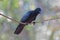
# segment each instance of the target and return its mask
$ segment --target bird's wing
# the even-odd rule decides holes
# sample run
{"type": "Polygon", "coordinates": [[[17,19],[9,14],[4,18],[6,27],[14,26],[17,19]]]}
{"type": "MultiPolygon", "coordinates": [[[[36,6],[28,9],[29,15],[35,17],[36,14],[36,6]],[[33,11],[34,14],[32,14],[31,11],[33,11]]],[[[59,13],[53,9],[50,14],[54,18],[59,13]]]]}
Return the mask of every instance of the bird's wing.
{"type": "MultiPolygon", "coordinates": [[[[21,32],[23,29],[25,25],[26,24],[22,24],[20,23],[16,29],[14,33],[14,34],[18,34],[21,33],[21,32]]],[[[25,20],[27,20],[30,16],[31,12],[30,11],[28,12],[22,17],[21,22],[25,22],[25,20]]]]}
{"type": "Polygon", "coordinates": [[[30,17],[31,11],[27,12],[22,18],[21,21],[24,22],[25,21],[30,17]]]}

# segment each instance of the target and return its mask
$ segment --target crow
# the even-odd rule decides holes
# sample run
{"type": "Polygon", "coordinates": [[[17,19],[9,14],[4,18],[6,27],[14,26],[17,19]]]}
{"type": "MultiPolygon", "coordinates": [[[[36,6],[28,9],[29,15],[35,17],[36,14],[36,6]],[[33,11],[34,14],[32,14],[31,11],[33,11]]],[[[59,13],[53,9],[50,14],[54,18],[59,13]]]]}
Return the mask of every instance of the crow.
{"type": "Polygon", "coordinates": [[[38,14],[41,14],[41,8],[37,8],[34,10],[29,11],[25,14],[24,15],[21,19],[20,22],[21,22],[23,22],[21,23],[20,24],[19,22],[19,24],[16,29],[14,33],[15,34],[20,34],[25,26],[35,20],[38,14]],[[27,23],[28,24],[23,24],[22,23],[27,23]]]}

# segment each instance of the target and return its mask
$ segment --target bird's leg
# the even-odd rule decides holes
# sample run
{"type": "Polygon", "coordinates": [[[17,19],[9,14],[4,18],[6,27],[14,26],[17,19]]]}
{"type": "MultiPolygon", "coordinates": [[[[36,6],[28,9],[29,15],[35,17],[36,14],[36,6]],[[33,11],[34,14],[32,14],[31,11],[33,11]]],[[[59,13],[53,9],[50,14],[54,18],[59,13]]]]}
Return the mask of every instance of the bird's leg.
{"type": "Polygon", "coordinates": [[[35,25],[37,23],[34,21],[32,21],[33,25],[35,25]]]}

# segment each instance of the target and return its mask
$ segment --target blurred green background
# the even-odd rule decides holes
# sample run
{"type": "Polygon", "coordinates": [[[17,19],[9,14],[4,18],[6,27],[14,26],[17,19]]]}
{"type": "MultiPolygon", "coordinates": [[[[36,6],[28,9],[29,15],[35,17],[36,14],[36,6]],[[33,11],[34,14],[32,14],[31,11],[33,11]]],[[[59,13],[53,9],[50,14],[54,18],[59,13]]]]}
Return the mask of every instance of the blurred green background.
{"type": "Polygon", "coordinates": [[[31,24],[27,25],[24,29],[21,34],[17,35],[14,34],[14,32],[18,24],[17,22],[11,20],[0,15],[0,40],[60,40],[60,19],[50,20],[47,19],[49,19],[53,18],[51,19],[58,18],[60,17],[60,0],[0,0],[0,13],[11,18],[13,18],[13,19],[18,21],[19,23],[21,18],[27,11],[32,10],[36,9],[34,8],[40,7],[42,10],[41,14],[42,12],[42,14],[37,16],[37,19],[34,21],[40,22],[35,24],[36,25],[31,24]],[[49,20],[47,21],[43,21],[45,20],[49,20]]]}

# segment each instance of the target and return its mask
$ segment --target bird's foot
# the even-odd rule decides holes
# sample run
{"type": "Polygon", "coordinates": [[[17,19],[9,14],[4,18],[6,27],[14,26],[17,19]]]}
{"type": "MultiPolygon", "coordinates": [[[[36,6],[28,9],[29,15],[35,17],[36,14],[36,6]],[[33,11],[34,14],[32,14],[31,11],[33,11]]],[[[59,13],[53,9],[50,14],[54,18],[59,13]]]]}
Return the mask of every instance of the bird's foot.
{"type": "Polygon", "coordinates": [[[33,21],[32,24],[35,25],[37,23],[33,21]]]}

